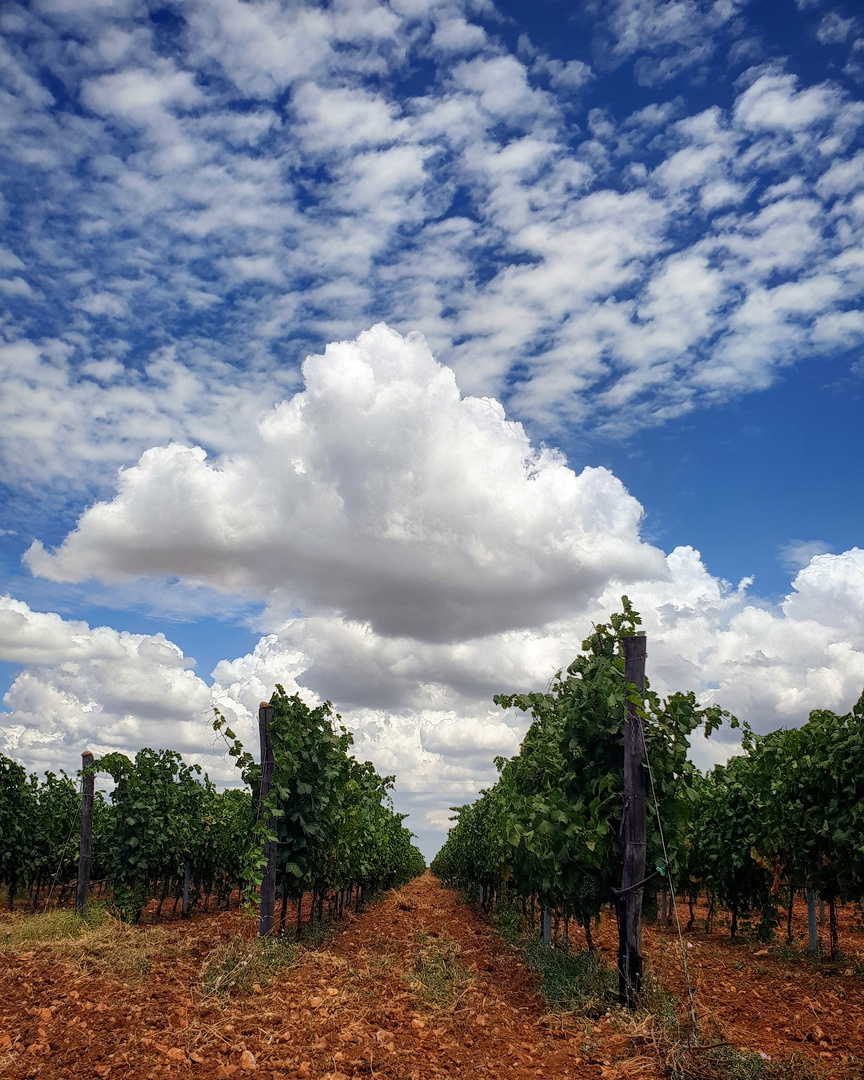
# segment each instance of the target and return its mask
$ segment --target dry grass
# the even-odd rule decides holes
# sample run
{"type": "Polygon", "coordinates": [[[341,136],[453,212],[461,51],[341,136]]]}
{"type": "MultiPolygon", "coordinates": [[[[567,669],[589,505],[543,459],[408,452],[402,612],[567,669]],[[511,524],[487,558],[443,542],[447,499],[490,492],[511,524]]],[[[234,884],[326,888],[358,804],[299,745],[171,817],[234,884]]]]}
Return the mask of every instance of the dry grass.
{"type": "Polygon", "coordinates": [[[56,909],[40,914],[7,916],[0,925],[0,944],[3,948],[14,950],[40,944],[73,938],[81,938],[110,920],[110,916],[101,907],[88,905],[82,915],[72,909],[56,909]]]}
{"type": "Polygon", "coordinates": [[[422,931],[415,935],[415,957],[414,968],[406,977],[413,991],[424,1005],[435,1008],[451,1008],[474,981],[461,959],[461,949],[458,943],[443,934],[435,938],[422,931]]]}
{"type": "Polygon", "coordinates": [[[236,992],[252,993],[256,987],[260,988],[270,983],[276,970],[293,965],[301,953],[300,948],[279,938],[250,939],[235,937],[234,939],[216,948],[204,964],[198,981],[200,989],[207,995],[229,994],[236,992]]]}
{"type": "Polygon", "coordinates": [[[14,953],[44,949],[60,960],[69,962],[82,973],[116,976],[124,980],[144,978],[154,959],[172,959],[180,953],[166,933],[159,927],[133,927],[118,920],[100,906],[86,907],[83,915],[64,909],[6,920],[0,929],[0,947],[5,951],[14,953]]]}
{"type": "Polygon", "coordinates": [[[612,1043],[613,1054],[623,1059],[612,1062],[608,1070],[604,1069],[602,1080],[626,1080],[630,1077],[651,1080],[655,1077],[670,1077],[674,1080],[818,1080],[818,1073],[811,1063],[794,1056],[784,1060],[772,1061],[757,1053],[742,1051],[733,1047],[709,1021],[700,1023],[700,1039],[694,1040],[690,1035],[687,1024],[680,1020],[671,1020],[668,1015],[644,1014],[637,1018],[621,1013],[617,1016],[617,1032],[606,1044],[612,1043]]]}

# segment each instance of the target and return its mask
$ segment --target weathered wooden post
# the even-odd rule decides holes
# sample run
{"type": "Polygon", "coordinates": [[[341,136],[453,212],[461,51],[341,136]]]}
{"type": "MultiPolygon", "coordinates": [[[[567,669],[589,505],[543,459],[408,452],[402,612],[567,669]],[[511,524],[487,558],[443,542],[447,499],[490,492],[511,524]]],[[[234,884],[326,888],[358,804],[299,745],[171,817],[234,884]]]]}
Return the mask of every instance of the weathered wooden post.
{"type": "MultiPolygon", "coordinates": [[[[622,822],[621,828],[624,847],[621,891],[616,902],[619,934],[618,966],[620,1003],[631,1009],[635,1007],[641,987],[642,971],[642,906],[646,860],[646,795],[643,762],[643,735],[641,718],[636,704],[627,699],[624,729],[624,760],[622,822]]],[[[644,635],[624,637],[625,683],[635,685],[640,701],[644,695],[646,640],[644,635]]]]}
{"type": "Polygon", "coordinates": [[[93,754],[87,751],[82,754],[82,794],[78,870],[76,891],[75,910],[82,911],[88,898],[91,870],[92,825],[95,777],[90,768],[94,760],[93,754]]]}
{"type": "MultiPolygon", "coordinates": [[[[266,840],[263,851],[265,863],[259,894],[259,937],[271,935],[273,931],[275,900],[275,842],[266,840]]],[[[262,702],[259,708],[259,730],[261,754],[260,800],[258,805],[262,807],[270,789],[275,762],[269,728],[274,716],[274,708],[268,703],[262,702]]],[[[275,830],[276,819],[271,817],[265,823],[268,830],[275,830]]]]}

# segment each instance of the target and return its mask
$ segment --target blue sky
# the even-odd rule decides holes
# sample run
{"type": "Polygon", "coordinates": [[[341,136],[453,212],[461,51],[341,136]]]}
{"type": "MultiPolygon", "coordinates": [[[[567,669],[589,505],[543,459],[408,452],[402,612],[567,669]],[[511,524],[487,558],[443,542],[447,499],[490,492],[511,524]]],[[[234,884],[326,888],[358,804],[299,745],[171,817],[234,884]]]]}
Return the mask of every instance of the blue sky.
{"type": "MultiPolygon", "coordinates": [[[[332,3],[216,1],[43,0],[2,7],[3,233],[0,243],[0,480],[2,484],[0,650],[6,751],[35,769],[73,767],[81,750],[173,745],[223,781],[231,775],[206,726],[214,702],[252,739],[254,706],[277,680],[309,697],[331,697],[354,732],[359,754],[400,777],[400,805],[432,848],[452,802],[488,780],[491,756],[516,750],[525,720],[495,711],[492,693],[541,686],[625,590],[645,613],[656,686],[710,696],[763,730],[804,721],[810,707],[848,708],[864,686],[864,557],[860,516],[864,315],[864,21],[854,4],[680,0],[597,3],[338,0],[332,3]]],[[[726,756],[735,743],[729,733],[693,751],[703,768],[726,756]]]]}

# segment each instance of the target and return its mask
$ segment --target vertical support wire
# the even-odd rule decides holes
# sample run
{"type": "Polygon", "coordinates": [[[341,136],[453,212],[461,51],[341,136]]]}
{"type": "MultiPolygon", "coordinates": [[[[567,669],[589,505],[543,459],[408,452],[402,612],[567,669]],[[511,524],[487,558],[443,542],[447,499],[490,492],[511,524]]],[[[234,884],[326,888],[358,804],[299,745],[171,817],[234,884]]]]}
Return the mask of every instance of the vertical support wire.
{"type": "MultiPolygon", "coordinates": [[[[669,888],[678,936],[683,971],[687,988],[688,1008],[691,1024],[691,1030],[694,1041],[697,1034],[697,1022],[694,997],[690,976],[685,944],[678,911],[674,885],[670,873],[670,866],[657,797],[652,768],[643,723],[640,728],[644,753],[648,771],[663,856],[664,869],[669,888]]],[[[690,1033],[688,1033],[688,1044],[690,1041],[690,1033]]]]}
{"type": "MultiPolygon", "coordinates": [[[[66,838],[57,868],[51,882],[48,895],[45,900],[45,905],[43,908],[43,915],[48,909],[48,905],[56,887],[59,876],[62,869],[69,843],[75,828],[75,822],[73,821],[66,838]]],[[[84,787],[84,778],[82,774],[80,795],[83,801],[84,787]]]]}

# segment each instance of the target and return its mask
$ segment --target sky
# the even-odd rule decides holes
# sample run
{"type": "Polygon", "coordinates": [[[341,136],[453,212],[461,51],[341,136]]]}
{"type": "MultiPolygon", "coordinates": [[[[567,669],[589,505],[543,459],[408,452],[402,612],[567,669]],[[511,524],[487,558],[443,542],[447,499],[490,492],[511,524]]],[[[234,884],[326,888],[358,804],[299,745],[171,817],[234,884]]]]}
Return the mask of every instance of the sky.
{"type": "MultiPolygon", "coordinates": [[[[279,684],[313,702],[330,699],[355,737],[355,754],[396,777],[395,802],[430,858],[443,840],[450,811],[494,780],[493,757],[516,753],[529,718],[496,708],[493,694],[543,689],[626,592],[645,619],[649,680],[661,694],[690,689],[764,731],[801,724],[814,707],[848,710],[864,688],[864,350],[864,17],[853,2],[722,0],[330,0],[35,0],[0,6],[2,185],[0,252],[0,750],[35,771],[77,769],[81,753],[169,746],[202,765],[218,784],[238,782],[209,722],[215,705],[254,749],[257,705],[279,684]]],[[[736,734],[694,740],[693,759],[704,770],[736,750],[736,734]]]]}

